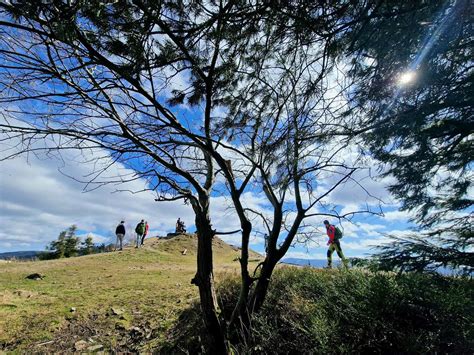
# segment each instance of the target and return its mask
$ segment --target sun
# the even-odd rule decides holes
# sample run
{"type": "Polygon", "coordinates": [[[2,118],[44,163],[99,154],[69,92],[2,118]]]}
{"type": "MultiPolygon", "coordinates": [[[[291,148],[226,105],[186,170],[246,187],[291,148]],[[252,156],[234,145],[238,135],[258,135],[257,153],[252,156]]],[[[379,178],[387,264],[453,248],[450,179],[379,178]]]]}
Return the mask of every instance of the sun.
{"type": "Polygon", "coordinates": [[[398,78],[398,84],[401,85],[406,85],[412,82],[413,82],[416,77],[416,73],[413,71],[405,71],[407,72],[403,72],[398,78]]]}

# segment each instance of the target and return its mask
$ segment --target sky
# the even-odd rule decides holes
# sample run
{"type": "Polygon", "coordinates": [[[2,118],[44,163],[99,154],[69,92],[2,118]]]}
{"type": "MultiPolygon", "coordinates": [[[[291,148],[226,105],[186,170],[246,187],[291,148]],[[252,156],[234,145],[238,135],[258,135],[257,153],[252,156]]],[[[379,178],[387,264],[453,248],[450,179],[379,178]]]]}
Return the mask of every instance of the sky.
{"type": "MultiPolygon", "coordinates": [[[[142,219],[147,220],[150,226],[149,236],[162,236],[174,231],[176,221],[178,217],[185,221],[189,231],[194,231],[192,208],[181,201],[169,202],[155,202],[155,195],[150,191],[137,192],[147,187],[146,181],[139,179],[128,183],[104,185],[95,189],[77,180],[86,180],[93,168],[94,161],[79,164],[74,152],[69,151],[62,154],[62,158],[30,155],[18,157],[0,162],[0,252],[27,250],[44,250],[47,244],[56,239],[60,232],[75,223],[78,227],[78,234],[82,239],[91,234],[95,243],[109,243],[115,241],[115,227],[122,220],[126,220],[127,236],[129,240],[134,237],[133,232],[135,225],[142,219]]],[[[352,223],[343,222],[341,226],[344,232],[344,236],[341,242],[344,253],[350,257],[362,257],[370,255],[373,251],[372,247],[387,242],[386,234],[403,235],[409,232],[408,213],[398,211],[398,204],[393,200],[385,189],[383,181],[370,181],[364,186],[381,197],[385,203],[382,207],[384,212],[384,217],[369,215],[357,216],[352,223]]],[[[293,246],[285,256],[308,259],[325,259],[327,237],[322,224],[323,218],[311,218],[311,223],[320,228],[320,234],[312,240],[293,246]]],[[[211,206],[213,227],[220,231],[229,231],[238,229],[238,220],[229,208],[228,201],[222,195],[212,198],[211,206]]],[[[348,185],[345,189],[336,193],[331,197],[345,208],[350,209],[364,204],[354,187],[348,185]]],[[[264,253],[264,240],[261,233],[253,233],[250,247],[258,252],[264,253]]],[[[257,190],[244,195],[245,204],[259,206],[262,197],[257,190]]],[[[118,162],[109,174],[134,174],[118,162]]],[[[220,237],[231,244],[240,245],[239,234],[220,237]]]]}
{"type": "MultiPolygon", "coordinates": [[[[132,240],[135,225],[142,219],[147,220],[150,227],[149,236],[163,236],[173,231],[178,217],[185,221],[189,231],[194,231],[192,208],[181,201],[169,202],[155,202],[155,193],[146,190],[148,186],[145,180],[138,179],[120,184],[109,184],[95,188],[77,180],[87,181],[96,167],[97,160],[78,157],[76,152],[64,151],[61,157],[40,155],[21,156],[1,162],[2,154],[9,150],[0,145],[0,252],[27,250],[42,250],[64,230],[73,224],[77,225],[79,237],[84,238],[90,234],[96,243],[110,243],[115,241],[114,229],[121,219],[126,221],[127,239],[132,240]]],[[[386,190],[387,180],[375,180],[363,178],[364,188],[383,201],[384,217],[372,215],[358,215],[351,222],[343,222],[340,226],[344,233],[341,243],[345,254],[350,257],[363,257],[373,252],[372,246],[380,245],[388,241],[386,234],[401,236],[409,232],[409,214],[398,211],[399,203],[392,198],[386,190]]],[[[373,208],[380,202],[376,199],[369,200],[358,184],[349,183],[328,196],[328,202],[339,206],[342,213],[363,208],[369,203],[373,208]]],[[[287,257],[325,259],[327,237],[323,225],[323,216],[309,219],[310,224],[319,228],[319,235],[304,243],[297,243],[287,252],[287,257]]],[[[231,231],[239,228],[238,220],[225,197],[216,195],[211,200],[211,217],[214,228],[219,231],[231,231]]],[[[245,205],[264,209],[263,192],[253,189],[243,195],[245,205]]],[[[117,162],[107,173],[111,176],[133,176],[133,172],[117,162]]],[[[263,233],[253,233],[250,247],[258,252],[264,252],[263,233]]],[[[172,81],[166,89],[185,87],[188,80],[182,71],[179,75],[174,75],[172,81]]],[[[239,234],[221,236],[226,241],[234,245],[240,245],[239,234]]],[[[336,95],[337,89],[328,90],[327,95],[336,95]]]]}

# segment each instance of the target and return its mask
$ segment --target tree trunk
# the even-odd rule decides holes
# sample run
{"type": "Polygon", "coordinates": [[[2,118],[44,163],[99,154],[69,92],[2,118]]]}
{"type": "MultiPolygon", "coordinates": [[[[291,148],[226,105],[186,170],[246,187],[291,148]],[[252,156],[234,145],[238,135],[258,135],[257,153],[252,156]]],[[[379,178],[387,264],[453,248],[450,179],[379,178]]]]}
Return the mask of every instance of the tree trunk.
{"type": "Polygon", "coordinates": [[[251,224],[247,220],[246,223],[242,223],[242,243],[240,263],[241,269],[241,287],[238,301],[233,311],[229,324],[229,328],[235,327],[238,324],[236,329],[243,329],[244,333],[240,335],[245,338],[249,335],[250,315],[248,311],[248,302],[251,283],[251,279],[248,271],[249,249],[249,240],[251,229],[251,224]]]}
{"type": "Polygon", "coordinates": [[[278,260],[278,258],[273,257],[270,255],[268,255],[263,264],[259,277],[258,281],[253,291],[248,304],[248,311],[250,312],[250,316],[254,313],[259,311],[264,301],[267,294],[268,288],[273,271],[278,260]]]}
{"type": "Polygon", "coordinates": [[[196,217],[196,223],[198,238],[197,273],[192,283],[196,284],[199,288],[201,308],[203,313],[204,322],[209,335],[211,346],[210,352],[214,354],[227,354],[228,352],[224,328],[218,314],[218,305],[215,291],[213,275],[213,264],[212,241],[215,232],[212,230],[209,216],[208,201],[201,201],[201,205],[198,212],[195,207],[196,217]]]}

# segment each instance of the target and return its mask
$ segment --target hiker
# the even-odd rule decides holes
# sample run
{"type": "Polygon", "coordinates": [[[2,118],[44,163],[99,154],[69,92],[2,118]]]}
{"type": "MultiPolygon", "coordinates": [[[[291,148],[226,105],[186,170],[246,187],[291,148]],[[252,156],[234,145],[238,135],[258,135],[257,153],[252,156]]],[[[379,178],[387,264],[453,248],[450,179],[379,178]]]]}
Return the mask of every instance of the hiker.
{"type": "Polygon", "coordinates": [[[116,233],[116,238],[117,236],[115,249],[116,251],[119,244],[120,246],[119,250],[122,251],[123,244],[123,240],[126,232],[125,230],[124,221],[121,221],[119,225],[117,225],[115,233],[116,233]]]}
{"type": "Polygon", "coordinates": [[[143,236],[142,235],[141,245],[144,245],[144,241],[147,234],[148,234],[149,226],[146,220],[145,222],[145,230],[143,236]]]}
{"type": "Polygon", "coordinates": [[[139,247],[141,244],[142,238],[145,232],[145,224],[143,218],[140,223],[138,223],[135,229],[136,235],[136,247],[134,248],[139,248],[139,247]]]}
{"type": "Polygon", "coordinates": [[[329,240],[327,244],[329,247],[327,253],[327,268],[332,268],[332,255],[335,250],[343,263],[344,267],[348,268],[347,267],[347,260],[344,256],[340,243],[340,238],[342,238],[342,233],[339,228],[334,226],[330,224],[328,220],[324,220],[324,223],[329,240]]]}
{"type": "Polygon", "coordinates": [[[186,233],[185,223],[178,218],[177,222],[176,223],[176,233],[186,233]]]}

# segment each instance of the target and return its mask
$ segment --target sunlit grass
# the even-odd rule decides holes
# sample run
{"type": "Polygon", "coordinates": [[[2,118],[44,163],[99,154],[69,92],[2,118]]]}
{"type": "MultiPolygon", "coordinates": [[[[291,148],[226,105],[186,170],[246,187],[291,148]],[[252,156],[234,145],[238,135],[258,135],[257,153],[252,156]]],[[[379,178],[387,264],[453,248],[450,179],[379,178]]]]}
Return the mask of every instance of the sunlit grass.
{"type": "MultiPolygon", "coordinates": [[[[183,236],[175,239],[158,241],[154,238],[147,241],[144,249],[125,248],[123,252],[106,253],[67,259],[35,262],[19,262],[0,265],[0,349],[35,350],[43,350],[42,343],[65,336],[74,337],[74,334],[66,335],[66,327],[73,322],[95,328],[97,342],[109,348],[117,348],[125,332],[135,326],[141,327],[145,324],[155,332],[149,340],[150,346],[160,341],[182,310],[198,300],[198,289],[190,283],[196,271],[196,238],[189,236],[183,236]],[[24,279],[29,273],[39,273],[45,275],[44,280],[36,281],[24,279]],[[123,310],[123,314],[119,316],[111,314],[111,307],[123,310]],[[180,254],[184,248],[188,249],[187,255],[180,254]],[[71,312],[73,306],[76,310],[71,312]]],[[[216,271],[229,271],[236,272],[239,266],[235,260],[240,252],[218,240],[215,249],[215,261],[216,271]]],[[[79,338],[61,340],[71,347],[79,338]]],[[[48,345],[54,349],[58,349],[53,343],[48,345]]]]}

